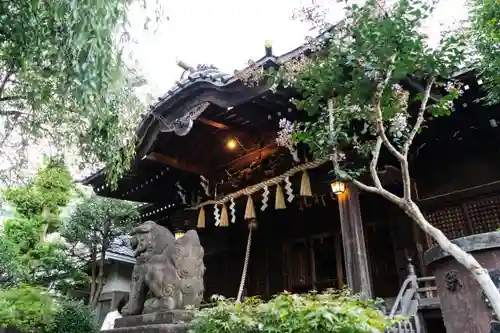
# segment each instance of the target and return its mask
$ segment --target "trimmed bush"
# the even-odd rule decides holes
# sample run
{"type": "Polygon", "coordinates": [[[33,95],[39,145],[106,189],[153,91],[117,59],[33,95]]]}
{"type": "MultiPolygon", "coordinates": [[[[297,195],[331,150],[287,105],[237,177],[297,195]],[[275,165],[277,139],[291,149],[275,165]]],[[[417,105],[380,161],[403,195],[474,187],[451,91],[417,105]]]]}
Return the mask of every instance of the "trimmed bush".
{"type": "Polygon", "coordinates": [[[97,319],[94,311],[93,311],[87,306],[80,302],[67,300],[61,302],[57,312],[54,316],[53,325],[47,333],[95,333],[99,331],[99,327],[97,325],[97,319]]]}
{"type": "Polygon", "coordinates": [[[0,327],[9,327],[14,328],[24,333],[36,333],[47,332],[53,324],[54,315],[57,310],[57,306],[53,298],[45,289],[37,287],[22,285],[19,287],[14,287],[0,290],[0,327]]]}
{"type": "Polygon", "coordinates": [[[369,300],[362,300],[356,295],[352,295],[346,291],[335,291],[331,290],[324,293],[312,293],[300,295],[285,293],[275,296],[268,303],[256,298],[250,298],[239,304],[219,296],[216,300],[216,306],[200,310],[196,315],[189,333],[278,333],[282,332],[293,333],[313,332],[320,333],[324,332],[339,333],[369,333],[384,332],[384,329],[393,326],[396,321],[388,317],[380,310],[377,302],[369,300]]]}

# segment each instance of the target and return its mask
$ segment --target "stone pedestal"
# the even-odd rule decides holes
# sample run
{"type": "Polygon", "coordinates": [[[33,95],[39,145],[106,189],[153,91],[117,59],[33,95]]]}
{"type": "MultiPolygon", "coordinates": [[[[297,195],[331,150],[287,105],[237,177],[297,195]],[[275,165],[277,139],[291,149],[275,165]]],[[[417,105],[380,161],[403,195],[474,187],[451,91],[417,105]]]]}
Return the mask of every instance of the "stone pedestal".
{"type": "Polygon", "coordinates": [[[184,310],[173,310],[171,311],[167,311],[120,318],[115,321],[115,328],[107,332],[112,333],[186,333],[188,329],[189,323],[193,316],[193,312],[184,310]]]}
{"type": "MultiPolygon", "coordinates": [[[[492,320],[492,311],[487,305],[481,288],[467,269],[437,246],[428,250],[424,255],[424,262],[435,276],[445,325],[448,332],[479,333],[485,333],[490,332],[490,324],[492,320]]],[[[500,231],[474,235],[453,240],[454,243],[475,257],[482,266],[489,271],[495,284],[500,285],[500,231]]]]}

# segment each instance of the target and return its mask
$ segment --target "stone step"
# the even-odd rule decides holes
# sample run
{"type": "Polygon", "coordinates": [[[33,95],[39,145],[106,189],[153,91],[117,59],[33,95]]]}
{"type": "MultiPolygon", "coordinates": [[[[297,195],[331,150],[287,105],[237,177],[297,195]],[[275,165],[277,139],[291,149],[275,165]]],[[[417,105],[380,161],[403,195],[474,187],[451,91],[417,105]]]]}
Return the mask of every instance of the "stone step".
{"type": "Polygon", "coordinates": [[[188,324],[155,324],[153,325],[146,325],[131,327],[125,327],[117,328],[107,331],[103,332],[110,333],[187,333],[189,326],[188,324]]]}
{"type": "Polygon", "coordinates": [[[115,320],[115,329],[142,326],[164,324],[184,324],[189,322],[193,318],[194,312],[185,310],[170,310],[172,311],[167,311],[144,314],[140,315],[123,317],[115,320]]]}

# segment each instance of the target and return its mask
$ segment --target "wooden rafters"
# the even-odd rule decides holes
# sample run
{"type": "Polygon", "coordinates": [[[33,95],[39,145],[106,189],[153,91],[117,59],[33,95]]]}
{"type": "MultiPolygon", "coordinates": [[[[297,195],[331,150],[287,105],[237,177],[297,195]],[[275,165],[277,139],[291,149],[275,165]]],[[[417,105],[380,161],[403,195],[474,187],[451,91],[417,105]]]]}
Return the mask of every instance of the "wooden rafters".
{"type": "Polygon", "coordinates": [[[145,158],[168,166],[199,175],[203,175],[207,177],[212,173],[201,166],[188,163],[172,157],[158,153],[153,152],[148,154],[145,158]]]}
{"type": "Polygon", "coordinates": [[[201,118],[196,119],[200,122],[204,124],[218,129],[227,130],[231,130],[231,127],[223,123],[205,118],[203,117],[199,117],[201,118]]]}
{"type": "Polygon", "coordinates": [[[220,168],[222,170],[226,170],[230,171],[239,169],[245,167],[249,165],[258,158],[262,159],[266,159],[278,150],[277,144],[273,143],[262,148],[254,150],[245,155],[241,157],[236,159],[220,168]]]}

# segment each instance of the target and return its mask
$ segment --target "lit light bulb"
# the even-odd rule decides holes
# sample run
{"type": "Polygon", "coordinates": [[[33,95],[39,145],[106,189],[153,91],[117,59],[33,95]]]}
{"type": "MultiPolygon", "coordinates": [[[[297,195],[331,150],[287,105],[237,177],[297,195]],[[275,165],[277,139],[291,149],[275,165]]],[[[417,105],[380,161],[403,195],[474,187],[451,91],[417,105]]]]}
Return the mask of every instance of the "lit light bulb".
{"type": "Polygon", "coordinates": [[[238,145],[236,140],[234,139],[230,139],[226,142],[226,146],[229,150],[233,150],[236,149],[237,145],[238,145]]]}

